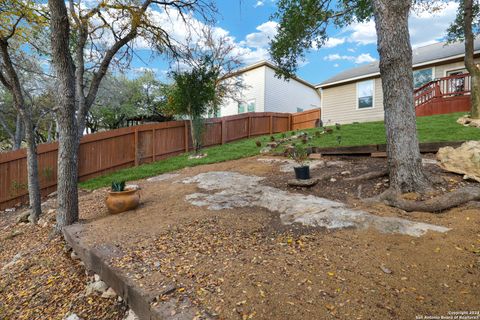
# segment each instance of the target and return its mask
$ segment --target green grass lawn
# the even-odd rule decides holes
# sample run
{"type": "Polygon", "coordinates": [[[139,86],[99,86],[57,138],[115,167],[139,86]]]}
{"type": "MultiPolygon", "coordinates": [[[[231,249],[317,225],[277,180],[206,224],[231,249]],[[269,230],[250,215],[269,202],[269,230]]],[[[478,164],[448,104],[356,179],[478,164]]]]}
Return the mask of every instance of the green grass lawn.
{"type": "MultiPolygon", "coordinates": [[[[80,188],[93,189],[108,186],[114,181],[131,181],[153,176],[187,167],[226,161],[257,155],[260,149],[256,146],[255,141],[260,140],[264,146],[270,139],[269,135],[237,141],[219,146],[210,147],[203,150],[209,155],[202,159],[188,160],[189,154],[184,154],[156,162],[122,170],[114,173],[99,177],[80,183],[80,188]]],[[[385,144],[385,135],[383,121],[365,123],[342,125],[340,130],[334,129],[333,134],[324,134],[316,138],[314,132],[320,129],[309,129],[304,131],[311,133],[313,139],[308,142],[307,146],[327,147],[338,146],[348,146],[374,144],[385,144]],[[341,143],[339,145],[339,135],[341,143]]],[[[461,126],[455,122],[463,113],[440,115],[416,118],[420,142],[460,141],[467,140],[480,140],[480,129],[461,126]]],[[[280,138],[283,134],[275,134],[275,138],[280,138]]]]}

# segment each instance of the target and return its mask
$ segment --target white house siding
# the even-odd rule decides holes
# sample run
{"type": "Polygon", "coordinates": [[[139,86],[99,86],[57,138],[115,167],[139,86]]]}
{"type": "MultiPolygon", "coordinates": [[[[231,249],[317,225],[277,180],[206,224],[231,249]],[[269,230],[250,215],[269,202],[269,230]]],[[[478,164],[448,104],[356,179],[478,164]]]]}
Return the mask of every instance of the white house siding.
{"type": "MultiPolygon", "coordinates": [[[[242,101],[246,103],[253,100],[255,101],[255,112],[264,112],[264,106],[265,76],[265,70],[269,68],[262,66],[257,68],[247,71],[242,74],[243,82],[246,87],[242,90],[241,97],[242,101]]],[[[225,116],[234,115],[238,114],[238,104],[235,100],[230,100],[225,103],[221,108],[221,117],[225,116]]],[[[245,107],[245,113],[247,110],[245,107]]]]}
{"type": "Polygon", "coordinates": [[[374,78],[374,95],[373,108],[367,109],[357,109],[357,96],[356,89],[357,83],[355,82],[324,89],[322,91],[322,111],[321,115],[323,123],[327,125],[335,123],[342,123],[363,122],[383,120],[384,115],[383,102],[383,93],[381,87],[381,78],[374,78]]]}
{"type": "Polygon", "coordinates": [[[304,110],[312,109],[320,107],[320,96],[314,88],[310,87],[303,83],[293,79],[287,81],[275,77],[275,71],[268,67],[266,67],[265,80],[265,112],[285,112],[292,113],[297,112],[297,108],[300,108],[304,110]]]}

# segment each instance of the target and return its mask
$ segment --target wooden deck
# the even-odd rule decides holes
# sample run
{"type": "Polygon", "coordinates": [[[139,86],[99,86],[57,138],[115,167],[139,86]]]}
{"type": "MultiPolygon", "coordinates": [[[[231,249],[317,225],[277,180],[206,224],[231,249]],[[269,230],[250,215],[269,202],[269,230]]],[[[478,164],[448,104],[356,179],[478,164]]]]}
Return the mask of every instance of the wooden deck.
{"type": "Polygon", "coordinates": [[[419,88],[415,90],[414,95],[416,111],[416,116],[428,116],[438,114],[444,114],[456,112],[469,112],[471,105],[470,93],[471,91],[471,78],[469,74],[462,74],[433,80],[419,88]]]}

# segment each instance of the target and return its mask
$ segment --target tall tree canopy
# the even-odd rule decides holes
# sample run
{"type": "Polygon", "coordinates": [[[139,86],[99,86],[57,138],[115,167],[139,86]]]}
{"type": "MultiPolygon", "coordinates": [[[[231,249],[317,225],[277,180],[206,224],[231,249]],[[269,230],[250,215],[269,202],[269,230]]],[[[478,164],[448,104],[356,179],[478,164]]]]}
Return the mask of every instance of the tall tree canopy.
{"type": "Polygon", "coordinates": [[[343,0],[339,1],[327,0],[279,0],[278,10],[274,16],[279,22],[278,33],[271,43],[271,55],[281,69],[284,76],[291,76],[297,68],[300,60],[305,56],[306,51],[315,46],[322,47],[328,38],[328,27],[332,25],[342,27],[352,23],[374,19],[377,33],[377,47],[380,58],[380,70],[382,82],[388,160],[390,177],[390,189],[396,192],[423,191],[429,187],[429,182],[423,171],[416,130],[416,121],[413,98],[412,53],[408,28],[408,19],[413,0],[343,0]]]}
{"type": "Polygon", "coordinates": [[[213,57],[205,57],[189,70],[172,72],[172,77],[174,82],[169,90],[167,98],[168,104],[174,114],[187,116],[190,121],[191,134],[194,150],[197,154],[202,144],[203,124],[202,118],[211,111],[215,112],[218,106],[215,105],[216,89],[216,82],[219,70],[214,66],[213,57]]]}
{"type": "Polygon", "coordinates": [[[133,51],[132,41],[140,37],[161,52],[174,54],[170,36],[166,30],[154,20],[154,10],[161,10],[184,17],[185,15],[197,13],[199,17],[207,18],[214,8],[208,0],[170,0],[166,1],[146,0],[122,0],[82,1],[68,0],[68,9],[64,0],[49,0],[52,61],[58,82],[58,106],[57,116],[59,138],[57,231],[78,220],[78,198],[77,181],[79,140],[85,129],[87,115],[95,100],[101,83],[111,65],[128,56],[133,51]],[[93,76],[87,78],[87,72],[93,76]]]}

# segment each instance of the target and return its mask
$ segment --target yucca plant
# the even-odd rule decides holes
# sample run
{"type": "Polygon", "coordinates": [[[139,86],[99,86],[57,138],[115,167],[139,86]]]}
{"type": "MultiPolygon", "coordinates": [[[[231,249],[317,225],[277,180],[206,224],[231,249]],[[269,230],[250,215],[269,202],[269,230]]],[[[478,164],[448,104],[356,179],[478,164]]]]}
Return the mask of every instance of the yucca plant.
{"type": "Polygon", "coordinates": [[[125,181],[113,181],[111,187],[111,191],[116,192],[121,192],[125,190],[125,181]]]}

